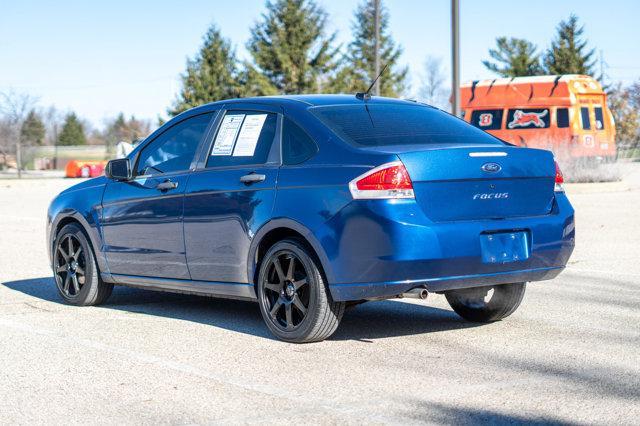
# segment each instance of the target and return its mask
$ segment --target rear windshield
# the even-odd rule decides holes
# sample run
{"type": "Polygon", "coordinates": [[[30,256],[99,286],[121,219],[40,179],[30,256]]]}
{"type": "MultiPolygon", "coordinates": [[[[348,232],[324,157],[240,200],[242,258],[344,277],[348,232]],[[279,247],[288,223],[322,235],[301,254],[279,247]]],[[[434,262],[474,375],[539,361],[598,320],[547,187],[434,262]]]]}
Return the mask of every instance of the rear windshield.
{"type": "Polygon", "coordinates": [[[310,109],[321,121],[345,141],[355,146],[426,145],[450,143],[504,145],[500,140],[451,115],[434,108],[422,105],[370,104],[364,102],[360,104],[315,107],[310,109]]]}

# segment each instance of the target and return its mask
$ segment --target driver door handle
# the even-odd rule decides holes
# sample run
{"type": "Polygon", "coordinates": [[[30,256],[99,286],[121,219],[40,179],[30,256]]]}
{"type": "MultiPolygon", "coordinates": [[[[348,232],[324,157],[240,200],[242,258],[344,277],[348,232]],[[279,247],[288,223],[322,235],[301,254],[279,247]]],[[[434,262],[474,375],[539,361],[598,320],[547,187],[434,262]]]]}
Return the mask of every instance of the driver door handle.
{"type": "Polygon", "coordinates": [[[248,185],[255,183],[264,181],[266,179],[266,175],[262,174],[251,173],[246,175],[245,175],[240,178],[240,181],[245,184],[248,185]]]}
{"type": "Polygon", "coordinates": [[[178,187],[178,183],[168,179],[163,182],[159,183],[155,188],[161,191],[166,191],[174,189],[178,187]]]}

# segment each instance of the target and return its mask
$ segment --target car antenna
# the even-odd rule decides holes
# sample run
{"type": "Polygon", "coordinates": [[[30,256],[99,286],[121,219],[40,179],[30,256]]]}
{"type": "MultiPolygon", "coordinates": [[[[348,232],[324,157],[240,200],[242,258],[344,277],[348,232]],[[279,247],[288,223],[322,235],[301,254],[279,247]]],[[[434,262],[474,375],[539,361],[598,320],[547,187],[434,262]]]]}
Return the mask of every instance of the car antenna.
{"type": "Polygon", "coordinates": [[[370,92],[382,74],[384,73],[388,66],[388,64],[387,63],[373,81],[368,88],[366,92],[357,92],[356,94],[356,98],[360,100],[367,101],[371,99],[371,97],[370,92]]]}

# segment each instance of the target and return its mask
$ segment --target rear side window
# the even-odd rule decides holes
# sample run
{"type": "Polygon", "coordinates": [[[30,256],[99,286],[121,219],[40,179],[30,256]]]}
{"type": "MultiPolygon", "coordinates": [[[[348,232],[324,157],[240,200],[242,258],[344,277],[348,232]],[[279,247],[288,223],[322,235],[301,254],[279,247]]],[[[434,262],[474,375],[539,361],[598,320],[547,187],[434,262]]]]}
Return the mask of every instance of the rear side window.
{"type": "Polygon", "coordinates": [[[188,170],[194,158],[195,152],[211,120],[212,114],[208,113],[189,118],[173,126],[159,136],[141,151],[137,164],[136,175],[151,175],[188,170]]]}
{"type": "Polygon", "coordinates": [[[603,111],[602,107],[598,106],[594,108],[595,117],[596,123],[595,121],[596,129],[599,130],[603,130],[605,125],[604,126],[603,111]]]}
{"type": "Polygon", "coordinates": [[[213,167],[261,164],[265,164],[276,133],[277,116],[273,113],[250,111],[227,111],[219,124],[207,161],[206,167],[213,167]]]}
{"type": "Polygon", "coordinates": [[[568,108],[557,108],[556,113],[557,128],[565,128],[569,127],[569,113],[568,108]]]}
{"type": "Polygon", "coordinates": [[[586,130],[590,130],[591,128],[589,112],[589,108],[587,107],[581,107],[580,112],[581,112],[581,116],[582,128],[586,130]]]}
{"type": "Polygon", "coordinates": [[[458,118],[434,108],[422,105],[367,103],[363,102],[358,104],[325,106],[312,108],[309,110],[337,135],[349,144],[358,147],[402,145],[425,145],[455,143],[453,144],[478,144],[505,145],[500,140],[458,118]]]}
{"type": "Polygon", "coordinates": [[[318,152],[318,148],[315,142],[307,134],[304,130],[288,118],[284,118],[282,140],[283,148],[283,162],[287,165],[293,165],[302,163],[310,158],[318,152]]]}
{"type": "Polygon", "coordinates": [[[483,130],[495,130],[500,129],[502,124],[503,110],[501,109],[494,109],[492,110],[476,110],[472,112],[471,119],[471,124],[483,130]]]}
{"type": "Polygon", "coordinates": [[[532,108],[518,108],[516,109],[509,109],[507,117],[507,129],[525,129],[548,128],[550,124],[550,116],[549,109],[541,108],[536,109],[532,108]]]}

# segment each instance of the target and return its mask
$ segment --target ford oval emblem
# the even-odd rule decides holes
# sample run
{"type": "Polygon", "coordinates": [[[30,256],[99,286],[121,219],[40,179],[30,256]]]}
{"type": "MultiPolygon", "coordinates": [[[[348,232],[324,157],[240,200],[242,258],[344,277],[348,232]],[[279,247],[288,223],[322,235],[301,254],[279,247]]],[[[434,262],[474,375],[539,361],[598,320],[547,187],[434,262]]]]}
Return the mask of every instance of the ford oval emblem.
{"type": "Polygon", "coordinates": [[[501,166],[499,164],[491,162],[492,163],[486,163],[482,165],[481,169],[486,172],[493,173],[498,172],[501,170],[501,166]]]}

